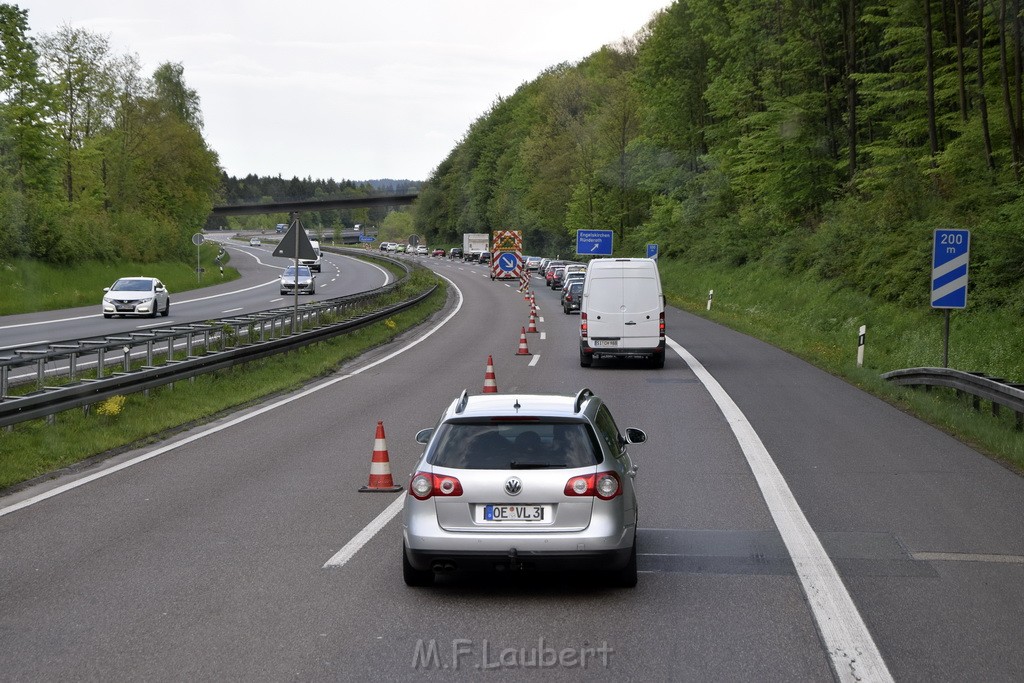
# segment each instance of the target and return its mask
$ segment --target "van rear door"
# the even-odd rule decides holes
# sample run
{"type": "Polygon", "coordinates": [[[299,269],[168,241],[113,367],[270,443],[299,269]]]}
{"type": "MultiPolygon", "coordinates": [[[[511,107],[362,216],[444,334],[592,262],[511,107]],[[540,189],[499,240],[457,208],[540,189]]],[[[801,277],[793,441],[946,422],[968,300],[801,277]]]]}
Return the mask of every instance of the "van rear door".
{"type": "Polygon", "coordinates": [[[661,303],[660,287],[655,270],[646,268],[642,269],[624,268],[622,272],[622,346],[629,348],[639,348],[644,349],[658,347],[660,340],[660,325],[661,303]]]}

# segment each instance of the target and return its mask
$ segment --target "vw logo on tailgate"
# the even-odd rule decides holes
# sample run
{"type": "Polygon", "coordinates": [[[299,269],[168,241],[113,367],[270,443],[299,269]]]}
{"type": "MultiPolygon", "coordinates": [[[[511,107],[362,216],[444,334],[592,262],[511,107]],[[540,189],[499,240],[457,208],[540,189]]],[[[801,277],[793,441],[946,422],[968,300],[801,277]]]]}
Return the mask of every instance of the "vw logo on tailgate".
{"type": "Polygon", "coordinates": [[[520,479],[516,477],[511,477],[505,482],[504,487],[506,493],[513,496],[518,495],[522,490],[522,483],[520,479]]]}

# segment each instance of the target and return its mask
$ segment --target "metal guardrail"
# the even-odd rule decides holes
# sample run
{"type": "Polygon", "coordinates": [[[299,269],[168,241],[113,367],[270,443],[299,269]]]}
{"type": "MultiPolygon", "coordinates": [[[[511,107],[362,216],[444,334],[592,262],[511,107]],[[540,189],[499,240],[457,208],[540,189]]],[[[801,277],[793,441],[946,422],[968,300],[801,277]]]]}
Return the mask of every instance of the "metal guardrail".
{"type": "Polygon", "coordinates": [[[882,378],[899,385],[953,388],[959,393],[971,394],[974,409],[979,410],[981,400],[990,401],[993,416],[999,416],[1000,406],[1015,411],[1016,427],[1018,431],[1024,429],[1024,384],[1009,383],[1002,379],[989,377],[982,373],[967,372],[945,368],[921,367],[893,371],[882,374],[882,378]]]}
{"type": "Polygon", "coordinates": [[[390,294],[409,278],[410,266],[399,261],[373,255],[403,268],[407,274],[395,282],[373,291],[300,305],[298,330],[292,334],[293,308],[279,308],[252,314],[185,325],[171,325],[97,339],[79,339],[14,350],[11,355],[0,357],[0,427],[51,416],[62,411],[98,402],[117,395],[143,391],[297,348],[359,328],[412,306],[429,296],[437,286],[410,299],[353,317],[353,309],[366,306],[390,294]],[[37,385],[35,391],[22,395],[10,395],[12,370],[34,366],[37,385]],[[94,365],[95,371],[83,371],[83,365],[94,365]],[[65,378],[66,382],[56,385],[46,383],[65,378]],[[161,364],[154,363],[157,357],[165,361],[161,364]],[[86,373],[95,377],[79,378],[86,373]],[[109,372],[120,365],[122,369],[109,372]]]}

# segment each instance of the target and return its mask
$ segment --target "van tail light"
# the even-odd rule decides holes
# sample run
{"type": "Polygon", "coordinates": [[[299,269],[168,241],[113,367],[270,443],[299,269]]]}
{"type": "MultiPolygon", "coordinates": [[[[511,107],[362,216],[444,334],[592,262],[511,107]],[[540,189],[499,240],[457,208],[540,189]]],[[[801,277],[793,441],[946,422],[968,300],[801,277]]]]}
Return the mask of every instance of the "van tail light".
{"type": "Polygon", "coordinates": [[[587,312],[581,312],[580,333],[581,338],[586,339],[588,336],[587,312]]]}
{"type": "Polygon", "coordinates": [[[607,471],[594,474],[574,477],[567,482],[563,494],[570,497],[596,497],[602,500],[610,500],[622,494],[622,486],[618,475],[613,471],[607,471]]]}
{"type": "Polygon", "coordinates": [[[662,340],[666,339],[665,338],[666,330],[665,315],[664,311],[661,311],[659,319],[659,335],[662,340]]]}
{"type": "Polygon", "coordinates": [[[452,497],[461,496],[463,492],[461,484],[457,478],[449,476],[438,475],[425,472],[417,472],[410,481],[409,493],[419,500],[426,500],[433,496],[442,497],[452,497]]]}

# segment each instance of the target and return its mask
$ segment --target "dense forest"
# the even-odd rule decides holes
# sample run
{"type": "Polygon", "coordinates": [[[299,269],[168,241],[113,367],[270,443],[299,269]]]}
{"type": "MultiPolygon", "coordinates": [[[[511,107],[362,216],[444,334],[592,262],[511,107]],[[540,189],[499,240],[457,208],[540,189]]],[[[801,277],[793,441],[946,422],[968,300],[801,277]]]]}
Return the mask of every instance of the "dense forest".
{"type": "Polygon", "coordinates": [[[28,12],[10,4],[0,4],[0,222],[0,253],[5,258],[30,258],[61,264],[86,260],[122,258],[143,261],[189,256],[191,243],[188,238],[207,218],[220,182],[217,155],[204,143],[199,97],[185,82],[181,64],[162,63],[151,76],[144,76],[135,55],[115,55],[105,37],[66,26],[37,40],[29,37],[28,12]]]}
{"type": "Polygon", "coordinates": [[[1024,312],[1024,201],[1021,194],[1024,150],[1024,42],[1020,0],[677,0],[633,38],[603,49],[577,63],[554,66],[495,104],[472,125],[420,192],[415,229],[433,242],[456,242],[461,232],[520,228],[530,253],[572,253],[576,229],[614,229],[616,255],[643,255],[646,242],[659,243],[663,256],[736,265],[753,263],[864,292],[881,299],[917,305],[927,301],[932,231],[938,228],[971,228],[972,304],[1024,312]]]}

